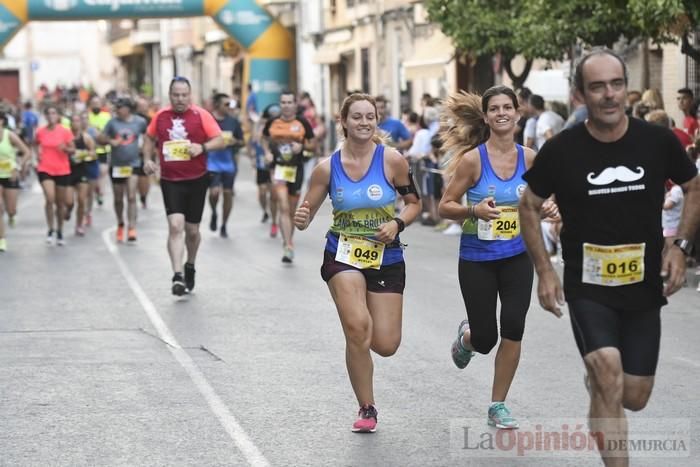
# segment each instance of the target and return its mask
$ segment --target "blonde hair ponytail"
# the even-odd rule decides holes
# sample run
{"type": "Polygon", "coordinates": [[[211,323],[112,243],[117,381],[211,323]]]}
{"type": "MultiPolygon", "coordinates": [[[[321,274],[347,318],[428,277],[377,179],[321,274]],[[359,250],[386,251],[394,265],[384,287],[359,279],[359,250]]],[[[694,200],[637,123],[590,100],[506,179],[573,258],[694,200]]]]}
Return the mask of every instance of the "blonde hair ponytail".
{"type": "Polygon", "coordinates": [[[441,118],[441,128],[439,133],[442,141],[442,148],[445,153],[452,155],[445,172],[449,175],[453,175],[463,155],[489,139],[490,131],[484,119],[484,113],[482,109],[482,96],[460,91],[449,96],[444,103],[441,118]]]}

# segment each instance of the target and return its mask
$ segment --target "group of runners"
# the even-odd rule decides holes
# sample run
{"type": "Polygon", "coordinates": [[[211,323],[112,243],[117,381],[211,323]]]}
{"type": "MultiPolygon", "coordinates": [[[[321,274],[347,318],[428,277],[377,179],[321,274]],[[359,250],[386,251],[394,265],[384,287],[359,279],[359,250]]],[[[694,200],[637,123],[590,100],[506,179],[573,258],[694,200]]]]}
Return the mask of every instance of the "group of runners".
{"type": "MultiPolygon", "coordinates": [[[[590,431],[598,433],[599,449],[605,465],[628,465],[626,410],[643,410],[652,392],[659,353],[661,308],[685,281],[686,263],[700,219],[700,176],[672,131],[626,116],[627,65],[611,50],[599,49],[586,55],[578,62],[573,83],[578,98],[588,106],[588,119],[546,141],[539,153],[514,143],[519,114],[517,96],[508,86],[491,87],[481,96],[464,93],[452,95],[444,104],[440,135],[444,149],[452,155],[449,182],[439,205],[440,216],[463,223],[457,274],[468,318],[461,322],[450,352],[457,368],[466,368],[475,353],[488,354],[500,342],[495,358],[491,402],[486,411],[487,424],[503,430],[520,427],[505,401],[518,366],[535,272],[538,277],[539,305],[559,317],[567,300],[574,338],[586,367],[586,383],[590,396],[590,431]],[[675,242],[665,247],[660,218],[668,179],[681,186],[687,199],[675,242]],[[563,223],[561,238],[565,266],[563,287],[543,243],[541,219],[560,217],[563,223]]],[[[370,95],[354,94],[345,99],[339,114],[344,138],[338,150],[314,169],[305,198],[293,217],[297,229],[305,230],[328,194],[333,205],[333,221],[326,238],[321,274],[335,303],[346,340],[346,365],[360,410],[352,431],[375,432],[377,424],[371,351],[386,357],[397,351],[401,338],[402,296],[405,284],[405,267],[399,233],[420,214],[420,200],[406,161],[397,151],[384,145],[377,129],[377,104],[370,95]],[[394,205],[401,196],[404,208],[395,216],[394,205]]]]}
{"type": "MultiPolygon", "coordinates": [[[[505,402],[519,363],[535,273],[540,306],[558,316],[566,299],[576,344],[585,363],[592,429],[608,439],[626,440],[625,410],[642,410],[650,397],[659,354],[660,309],[685,281],[686,260],[700,221],[700,176],[671,130],[626,116],[627,65],[609,49],[597,49],[584,56],[575,67],[575,95],[588,107],[588,119],[550,138],[537,152],[515,143],[519,117],[517,95],[507,86],[492,87],[480,96],[461,92],[444,101],[440,133],[443,149],[452,156],[447,172],[450,178],[439,205],[439,215],[462,224],[457,273],[467,317],[460,323],[450,351],[455,366],[464,370],[476,353],[487,354],[497,345],[490,403],[485,411],[487,424],[500,429],[515,429],[520,425],[505,402]],[[665,183],[670,179],[684,189],[686,202],[675,242],[665,247],[660,223],[665,183]],[[541,219],[561,217],[564,270],[563,286],[543,244],[541,219]]],[[[271,219],[271,236],[281,230],[284,263],[294,260],[293,232],[307,229],[327,196],[333,209],[321,262],[321,275],[336,306],[345,337],[347,372],[360,409],[352,431],[375,432],[378,415],[374,398],[372,352],[388,358],[400,347],[406,269],[400,233],[421,214],[421,199],[404,155],[385,143],[378,128],[379,113],[374,97],[356,92],[345,99],[339,112],[340,146],[312,170],[307,187],[303,187],[305,161],[317,142],[310,124],[298,111],[296,94],[283,91],[279,103],[263,111],[260,144],[253,146],[264,221],[271,219]],[[270,191],[275,208],[266,197],[270,191]]],[[[35,144],[41,157],[37,169],[46,198],[48,239],[62,242],[62,223],[68,218],[74,194],[70,187],[90,181],[90,163],[108,153],[118,227],[117,240],[135,240],[137,176],[158,173],[169,227],[167,247],[173,272],[172,293],[179,296],[195,288],[195,267],[207,190],[215,185],[208,198],[213,209],[210,228],[225,237],[237,161],[234,153],[244,144],[240,124],[228,115],[229,96],[216,95],[213,114],[191,103],[190,81],[176,76],[169,85],[170,106],[158,112],[149,122],[131,112],[129,102],[118,102],[116,115],[95,131],[86,116],[73,116],[70,130],[63,128],[56,108],[46,108],[47,125],[37,132],[35,144]],[[223,190],[224,206],[219,228],[216,205],[223,190]],[[123,197],[128,204],[126,222],[123,216],[123,197]]],[[[5,194],[29,159],[29,149],[5,129],[0,144],[0,180],[5,194]],[[8,158],[10,145],[24,156],[8,158]]],[[[626,451],[611,452],[604,444],[599,445],[605,465],[627,465],[626,451]]],[[[90,213],[85,190],[78,190],[78,227],[90,213]]],[[[8,214],[15,215],[6,199],[8,214]]]]}

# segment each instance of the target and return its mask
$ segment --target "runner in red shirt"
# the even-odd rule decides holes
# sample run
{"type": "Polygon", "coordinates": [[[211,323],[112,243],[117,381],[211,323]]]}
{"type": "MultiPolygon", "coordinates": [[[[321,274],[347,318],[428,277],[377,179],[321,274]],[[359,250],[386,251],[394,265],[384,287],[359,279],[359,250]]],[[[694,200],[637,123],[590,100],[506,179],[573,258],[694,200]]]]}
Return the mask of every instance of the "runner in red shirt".
{"type": "Polygon", "coordinates": [[[679,109],[683,112],[684,116],[682,127],[691,138],[694,138],[698,132],[698,121],[696,118],[694,106],[694,95],[692,90],[688,88],[683,88],[678,90],[677,100],[679,109]]]}
{"type": "Polygon", "coordinates": [[[203,109],[191,104],[191,86],[186,78],[176,77],[170,82],[169,95],[171,106],[162,110],[155,115],[148,126],[143,151],[145,172],[150,175],[157,169],[152,156],[156,147],[160,162],[161,186],[169,227],[168,250],[174,275],[172,281],[172,294],[180,296],[195,287],[195,270],[194,265],[199,244],[201,239],[199,229],[209,183],[206,153],[210,150],[223,149],[225,145],[220,128],[211,114],[203,109]],[[185,246],[188,253],[183,275],[183,259],[185,246]]]}
{"type": "Polygon", "coordinates": [[[66,198],[67,191],[66,187],[70,186],[70,156],[75,150],[72,131],[60,125],[60,115],[56,106],[51,105],[46,108],[45,113],[48,123],[47,125],[38,129],[34,143],[38,156],[37,174],[45,196],[45,215],[48,228],[47,243],[53,245],[54,241],[60,246],[64,245],[62,229],[65,212],[66,198]]]}

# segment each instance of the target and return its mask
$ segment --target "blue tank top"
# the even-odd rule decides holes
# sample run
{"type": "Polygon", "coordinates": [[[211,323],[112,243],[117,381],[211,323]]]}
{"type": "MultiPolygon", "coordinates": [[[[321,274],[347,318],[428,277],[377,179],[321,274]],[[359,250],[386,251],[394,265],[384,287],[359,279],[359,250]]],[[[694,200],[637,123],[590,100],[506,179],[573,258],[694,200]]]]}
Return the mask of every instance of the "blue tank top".
{"type": "MultiPolygon", "coordinates": [[[[477,183],[467,191],[467,200],[469,205],[475,205],[486,197],[493,196],[497,207],[517,207],[520,199],[525,190],[526,184],[522,177],[526,170],[523,146],[517,145],[517,163],[515,171],[511,178],[503,181],[494,171],[489,160],[486,144],[482,144],[478,147],[481,164],[481,174],[477,183]]],[[[515,256],[524,252],[526,248],[520,234],[510,240],[483,240],[478,238],[478,221],[468,218],[463,225],[463,231],[460,244],[460,258],[469,261],[491,261],[515,256]]]]}
{"type": "MultiPolygon", "coordinates": [[[[377,145],[370,165],[364,176],[357,181],[352,180],[346,173],[342,165],[340,149],[331,156],[331,166],[329,192],[333,208],[333,223],[327,235],[326,250],[335,256],[338,244],[338,235],[341,233],[372,238],[381,224],[391,221],[394,216],[396,194],[395,189],[387,179],[384,170],[384,145],[377,145]]],[[[385,248],[382,265],[389,265],[403,261],[403,252],[397,235],[396,240],[385,248]]]]}

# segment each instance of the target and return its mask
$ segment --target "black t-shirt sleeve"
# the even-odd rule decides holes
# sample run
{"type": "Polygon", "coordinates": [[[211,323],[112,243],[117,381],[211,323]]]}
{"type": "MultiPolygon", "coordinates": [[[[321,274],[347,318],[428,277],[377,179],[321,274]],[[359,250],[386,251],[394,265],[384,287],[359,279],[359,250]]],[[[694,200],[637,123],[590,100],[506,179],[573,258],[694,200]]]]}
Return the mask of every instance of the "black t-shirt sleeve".
{"type": "Polygon", "coordinates": [[[531,168],[523,175],[523,179],[527,182],[532,192],[536,195],[542,198],[547,198],[553,194],[555,190],[554,182],[556,177],[552,166],[553,158],[557,157],[555,147],[552,140],[545,144],[537,155],[531,168]]]}
{"type": "Polygon", "coordinates": [[[270,119],[267,121],[262,133],[264,137],[270,137],[270,131],[269,131],[272,124],[276,119],[277,118],[272,118],[274,119],[270,119]]]}
{"type": "Polygon", "coordinates": [[[310,140],[314,138],[314,134],[313,129],[308,121],[304,118],[300,118],[300,120],[304,128],[305,132],[304,139],[306,140],[310,140]]]}
{"type": "Polygon", "coordinates": [[[696,167],[691,161],[679,140],[672,131],[665,131],[667,152],[667,159],[666,170],[667,178],[670,178],[675,184],[681,185],[687,182],[697,175],[698,171],[696,167]]]}

